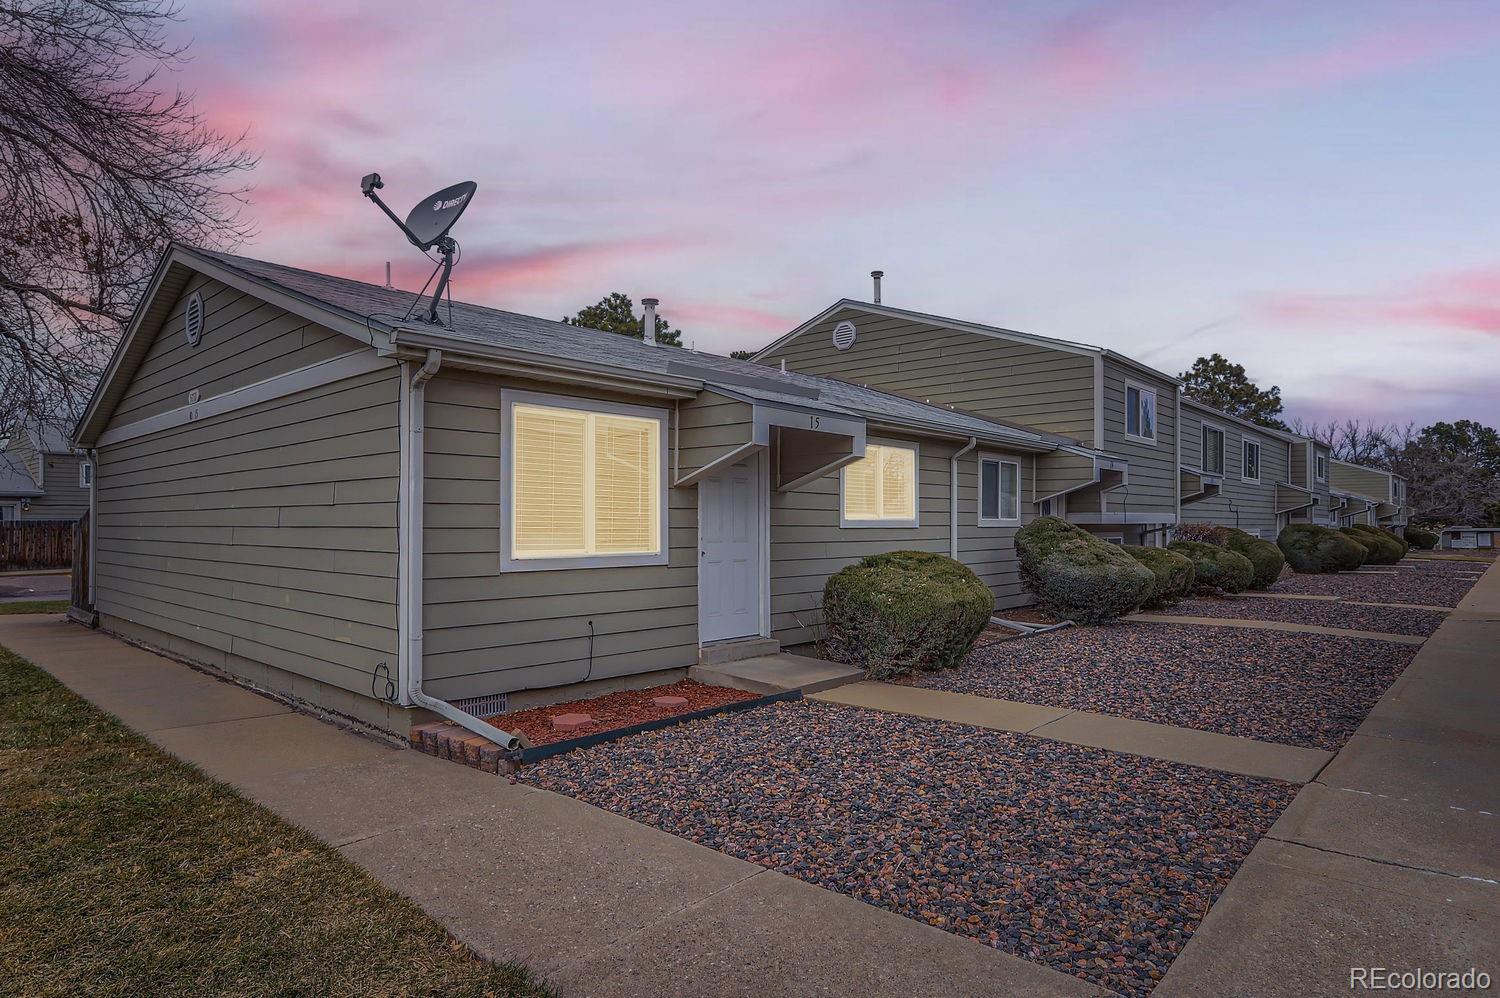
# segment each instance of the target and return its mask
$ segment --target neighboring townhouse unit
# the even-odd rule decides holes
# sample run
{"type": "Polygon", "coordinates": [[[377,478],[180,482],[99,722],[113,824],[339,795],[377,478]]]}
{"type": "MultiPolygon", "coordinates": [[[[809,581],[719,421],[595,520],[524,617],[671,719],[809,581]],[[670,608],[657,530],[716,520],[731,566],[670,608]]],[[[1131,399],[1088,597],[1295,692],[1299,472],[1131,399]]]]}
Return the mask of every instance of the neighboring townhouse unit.
{"type": "Polygon", "coordinates": [[[1408,522],[1410,509],[1407,504],[1407,484],[1404,478],[1389,471],[1333,459],[1330,466],[1331,482],[1335,495],[1342,495],[1347,503],[1341,511],[1344,525],[1359,523],[1388,528],[1398,533],[1403,532],[1408,522]]]}
{"type": "Polygon", "coordinates": [[[86,458],[68,442],[66,428],[56,424],[29,421],[16,428],[0,453],[0,520],[75,520],[88,510],[91,467],[86,458]]]}
{"type": "Polygon", "coordinates": [[[952,554],[978,572],[1003,606],[1025,603],[1012,541],[1053,461],[1095,464],[1088,451],[1061,437],[867,388],[483,307],[454,303],[450,329],[409,320],[411,293],[227,255],[174,246],[163,259],[75,434],[96,455],[93,610],[101,627],[402,733],[414,707],[426,708],[493,737],[471,714],[680,677],[708,644],[718,653],[762,652],[818,635],[822,589],[830,575],[866,555],[902,548],[952,554]]]}
{"type": "Polygon", "coordinates": [[[1181,399],[1181,521],[1188,523],[1212,523],[1236,528],[1273,541],[1286,523],[1289,514],[1307,505],[1308,493],[1290,486],[1293,438],[1285,432],[1268,428],[1216,409],[1185,396],[1181,399]]]}
{"type": "Polygon", "coordinates": [[[1288,522],[1301,522],[1336,527],[1341,525],[1339,509],[1332,504],[1330,479],[1331,451],[1327,444],[1299,434],[1289,434],[1291,450],[1290,480],[1285,488],[1279,505],[1283,508],[1288,522]]]}
{"type": "Polygon", "coordinates": [[[1028,498],[1040,512],[1058,514],[1110,540],[1161,545],[1178,516],[1178,395],[1180,381],[1105,348],[881,305],[844,299],[777,340],[753,357],[762,365],[784,364],[791,371],[838,378],[985,417],[1065,435],[1080,446],[1037,459],[1037,475],[1028,498]]]}
{"type": "Polygon", "coordinates": [[[1440,533],[1440,548],[1454,550],[1494,549],[1495,545],[1495,535],[1500,532],[1500,528],[1491,528],[1458,525],[1445,528],[1440,533]]]}

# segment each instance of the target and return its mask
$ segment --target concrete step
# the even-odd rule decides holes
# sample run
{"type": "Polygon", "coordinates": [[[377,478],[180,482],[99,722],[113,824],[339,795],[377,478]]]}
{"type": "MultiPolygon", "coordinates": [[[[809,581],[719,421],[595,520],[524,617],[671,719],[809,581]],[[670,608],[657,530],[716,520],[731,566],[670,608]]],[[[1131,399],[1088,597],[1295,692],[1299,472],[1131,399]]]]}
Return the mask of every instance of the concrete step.
{"type": "Polygon", "coordinates": [[[864,680],[863,670],[832,662],[784,653],[779,653],[712,665],[700,665],[689,669],[689,678],[705,683],[765,694],[795,689],[810,693],[864,680]]]}
{"type": "Polygon", "coordinates": [[[755,637],[720,642],[700,646],[699,655],[699,664],[703,666],[713,666],[741,660],[777,654],[781,649],[779,639],[755,637]]]}

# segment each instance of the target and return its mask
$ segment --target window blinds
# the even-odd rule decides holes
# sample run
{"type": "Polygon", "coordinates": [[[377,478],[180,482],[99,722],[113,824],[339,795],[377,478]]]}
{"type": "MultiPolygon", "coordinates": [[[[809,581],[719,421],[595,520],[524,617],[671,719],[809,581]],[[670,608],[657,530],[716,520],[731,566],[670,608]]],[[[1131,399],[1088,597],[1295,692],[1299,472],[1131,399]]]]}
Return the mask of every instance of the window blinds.
{"type": "Polygon", "coordinates": [[[916,517],[916,451],[910,448],[868,444],[865,457],[845,467],[843,478],[843,519],[850,521],[914,521],[916,517]]]}

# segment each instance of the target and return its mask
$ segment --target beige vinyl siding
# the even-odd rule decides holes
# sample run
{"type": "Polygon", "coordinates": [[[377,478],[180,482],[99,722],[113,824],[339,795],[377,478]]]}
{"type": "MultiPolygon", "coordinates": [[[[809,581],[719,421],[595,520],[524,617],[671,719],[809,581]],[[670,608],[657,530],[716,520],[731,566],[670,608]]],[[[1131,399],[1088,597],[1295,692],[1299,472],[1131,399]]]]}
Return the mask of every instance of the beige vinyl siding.
{"type": "Polygon", "coordinates": [[[509,388],[671,409],[673,403],[453,372],[441,372],[426,388],[424,544],[424,671],[428,693],[448,699],[553,686],[690,666],[697,662],[697,489],[668,488],[668,565],[501,572],[501,388],[509,388]],[[594,627],[590,665],[590,622],[594,627]]]}
{"type": "Polygon", "coordinates": [[[1317,506],[1301,509],[1289,515],[1292,522],[1313,522],[1326,525],[1331,483],[1327,478],[1321,481],[1315,479],[1315,455],[1321,454],[1329,461],[1331,477],[1331,459],[1327,447],[1308,441],[1293,441],[1292,449],[1291,483],[1311,490],[1317,498],[1317,506]]]}
{"type": "MultiPolygon", "coordinates": [[[[1101,494],[1107,515],[1129,514],[1133,520],[1142,515],[1153,516],[1155,522],[1172,522],[1177,516],[1177,466],[1176,387],[1173,382],[1105,357],[1103,361],[1105,450],[1110,456],[1125,458],[1129,463],[1128,486],[1101,494]],[[1156,392],[1156,439],[1154,445],[1125,436],[1127,382],[1156,392]]],[[[1069,505],[1069,513],[1084,512],[1069,505]]]]}
{"type": "Polygon", "coordinates": [[[677,442],[678,462],[676,472],[677,479],[685,478],[733,452],[750,441],[753,434],[754,415],[752,405],[711,391],[703,391],[698,398],[679,404],[677,442]]]}
{"type": "Polygon", "coordinates": [[[224,657],[214,664],[261,663],[368,697],[377,665],[396,673],[397,504],[399,465],[398,369],[393,362],[388,371],[370,373],[99,449],[97,607],[105,617],[128,621],[224,657]]]}
{"type": "MultiPolygon", "coordinates": [[[[865,556],[895,550],[919,550],[948,555],[950,548],[950,457],[962,444],[883,435],[871,437],[868,442],[918,446],[919,454],[919,527],[840,527],[839,474],[830,475],[789,492],[771,492],[771,603],[773,635],[785,645],[805,643],[820,637],[822,590],[830,575],[865,556]]],[[[1014,606],[1030,602],[1020,583],[1013,542],[1016,527],[978,527],[977,454],[973,452],[960,459],[960,558],[994,590],[999,605],[1014,606]]],[[[1030,521],[1032,505],[1027,500],[1033,475],[1031,457],[984,451],[1019,464],[1022,523],[1030,521]]]]}
{"type": "Polygon", "coordinates": [[[990,417],[1063,434],[1087,443],[1092,441],[1094,426],[1093,358],[1087,355],[894,317],[881,316],[843,308],[759,359],[762,363],[777,364],[784,358],[792,371],[827,376],[990,417]],[[843,319],[855,323],[858,333],[853,347],[839,352],[832,344],[832,329],[843,319]]]}
{"type": "Polygon", "coordinates": [[[89,490],[79,486],[79,456],[49,454],[39,456],[39,460],[44,464],[43,478],[37,480],[42,483],[44,494],[30,499],[31,509],[22,513],[22,519],[60,519],[73,520],[82,516],[89,509],[89,490]]]}
{"type": "Polygon", "coordinates": [[[1385,472],[1343,462],[1330,462],[1330,480],[1332,487],[1353,494],[1383,501],[1390,501],[1391,484],[1389,476],[1385,472]]]}
{"type": "Polygon", "coordinates": [[[1224,431],[1225,437],[1225,470],[1219,496],[1181,506],[1181,521],[1187,523],[1213,523],[1253,531],[1259,529],[1265,539],[1275,539],[1280,522],[1276,513],[1276,483],[1288,481],[1288,446],[1286,441],[1246,429],[1234,422],[1203,414],[1185,404],[1182,408],[1181,457],[1183,467],[1198,468],[1201,461],[1202,425],[1205,420],[1224,431]],[[1260,484],[1243,482],[1243,442],[1247,436],[1260,444],[1260,484]]]}
{"type": "Polygon", "coordinates": [[[1032,480],[1032,488],[1023,494],[1035,501],[1087,484],[1094,479],[1094,459],[1089,456],[1063,451],[1057,451],[1035,456],[1035,476],[1032,480]]]}
{"type": "Polygon", "coordinates": [[[28,434],[19,425],[13,428],[13,434],[6,447],[6,453],[24,466],[34,482],[41,486],[43,474],[42,456],[32,445],[28,434]]]}
{"type": "Polygon", "coordinates": [[[351,339],[207,277],[194,274],[170,312],[115,411],[110,425],[117,426],[188,405],[188,393],[196,388],[204,399],[361,348],[351,339]],[[184,331],[184,314],[188,297],[195,291],[203,296],[205,315],[202,339],[196,347],[188,345],[184,331]]]}

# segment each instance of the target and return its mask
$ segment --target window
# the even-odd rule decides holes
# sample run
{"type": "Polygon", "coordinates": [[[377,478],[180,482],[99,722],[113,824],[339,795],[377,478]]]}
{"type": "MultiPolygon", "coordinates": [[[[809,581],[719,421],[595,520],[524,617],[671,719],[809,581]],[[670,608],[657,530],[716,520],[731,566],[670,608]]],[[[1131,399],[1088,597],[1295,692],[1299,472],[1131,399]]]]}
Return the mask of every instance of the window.
{"type": "Polygon", "coordinates": [[[90,462],[86,461],[81,461],[79,465],[79,488],[88,488],[92,486],[93,482],[92,466],[90,462]]]}
{"type": "Polygon", "coordinates": [[[1127,383],[1126,390],[1126,436],[1153,443],[1156,439],[1156,405],[1157,397],[1155,392],[1140,386],[1127,383]]]}
{"type": "Polygon", "coordinates": [[[1315,476],[1317,481],[1324,481],[1327,477],[1327,457],[1323,454],[1315,454],[1315,476]]]}
{"type": "Polygon", "coordinates": [[[504,483],[505,487],[505,549],[502,567],[509,570],[665,564],[664,414],[661,410],[505,391],[504,483]]]}
{"type": "Polygon", "coordinates": [[[1208,474],[1222,475],[1224,471],[1225,457],[1225,435],[1222,429],[1205,424],[1202,428],[1201,457],[1201,471],[1208,474]]]}
{"type": "Polygon", "coordinates": [[[1241,476],[1243,481],[1259,483],[1260,478],[1260,457],[1261,449],[1258,443],[1245,438],[1242,448],[1242,469],[1241,476]]]}
{"type": "Polygon", "coordinates": [[[876,526],[917,526],[917,452],[915,447],[869,444],[863,458],[843,468],[841,474],[842,509],[840,526],[851,527],[876,526]]]}
{"type": "Polygon", "coordinates": [[[979,525],[989,526],[1017,522],[1019,518],[1019,463],[995,458],[981,458],[979,465],[979,525]]]}

